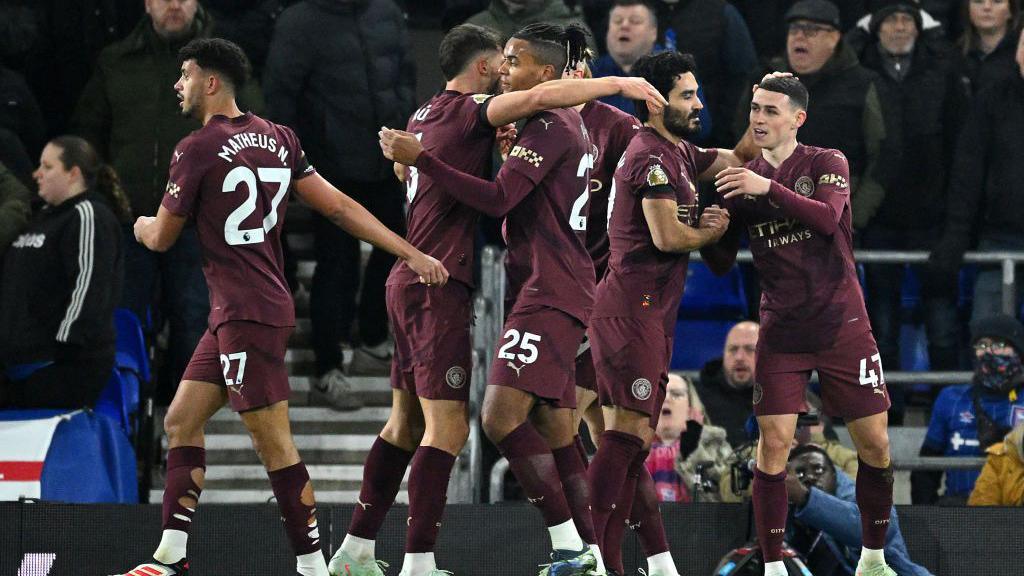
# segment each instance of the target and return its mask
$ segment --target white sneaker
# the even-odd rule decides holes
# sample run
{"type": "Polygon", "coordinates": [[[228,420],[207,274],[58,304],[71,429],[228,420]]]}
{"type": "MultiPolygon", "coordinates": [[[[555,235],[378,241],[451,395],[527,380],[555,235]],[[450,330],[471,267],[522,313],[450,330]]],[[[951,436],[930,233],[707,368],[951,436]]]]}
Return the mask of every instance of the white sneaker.
{"type": "Polygon", "coordinates": [[[348,367],[347,373],[351,375],[374,376],[389,376],[391,372],[392,354],[387,344],[371,347],[361,346],[353,350],[352,359],[348,367]]]}
{"type": "Polygon", "coordinates": [[[352,385],[340,369],[334,368],[315,381],[312,391],[327,402],[333,408],[337,410],[356,410],[362,407],[363,403],[352,390],[352,385]]]}

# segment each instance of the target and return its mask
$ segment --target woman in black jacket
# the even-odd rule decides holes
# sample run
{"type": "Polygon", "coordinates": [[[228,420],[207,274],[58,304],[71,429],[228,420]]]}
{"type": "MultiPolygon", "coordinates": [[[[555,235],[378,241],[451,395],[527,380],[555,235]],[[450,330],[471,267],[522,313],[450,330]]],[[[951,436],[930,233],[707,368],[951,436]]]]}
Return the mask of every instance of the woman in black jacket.
{"type": "Polygon", "coordinates": [[[113,312],[121,291],[123,262],[120,220],[130,221],[126,200],[113,169],[100,163],[97,153],[84,139],[63,135],[48,142],[41,155],[39,167],[33,175],[39,187],[39,196],[46,202],[6,252],[0,284],[0,362],[5,370],[0,389],[0,406],[31,408],[74,408],[93,405],[112,374],[115,342],[113,312]]]}

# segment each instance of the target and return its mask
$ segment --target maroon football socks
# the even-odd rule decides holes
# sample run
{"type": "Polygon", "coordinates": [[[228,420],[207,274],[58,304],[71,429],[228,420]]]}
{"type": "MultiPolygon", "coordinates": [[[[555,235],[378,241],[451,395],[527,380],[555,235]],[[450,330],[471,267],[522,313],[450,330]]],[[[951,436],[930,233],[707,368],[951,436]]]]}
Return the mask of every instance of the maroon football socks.
{"type": "Polygon", "coordinates": [[[451,473],[456,457],[438,448],[423,445],[418,448],[412,460],[409,482],[409,505],[408,530],[406,548],[406,553],[424,553],[433,552],[439,531],[446,502],[446,494],[451,473]]]}
{"type": "Polygon", "coordinates": [[[767,474],[755,467],[752,491],[756,530],[758,541],[761,547],[765,562],[782,561],[782,547],[788,510],[788,499],[785,485],[786,471],[776,474],[767,474]]]}
{"type": "Polygon", "coordinates": [[[508,460],[511,469],[530,503],[539,509],[548,528],[568,522],[571,516],[553,456],[545,440],[529,422],[524,422],[499,442],[497,446],[502,455],[508,460]]]}
{"type": "Polygon", "coordinates": [[[587,471],[591,487],[592,513],[595,533],[603,544],[606,526],[618,500],[629,470],[637,454],[643,448],[643,441],[637,436],[613,430],[602,432],[599,448],[587,471]]]}
{"type": "MultiPolygon", "coordinates": [[[[636,533],[647,558],[669,551],[667,539],[659,506],[659,501],[652,476],[645,465],[640,465],[638,472],[638,478],[629,523],[636,533]]],[[[649,452],[643,452],[644,460],[649,452]]]]}
{"type": "Polygon", "coordinates": [[[375,540],[388,511],[393,504],[410,461],[413,457],[413,452],[407,451],[387,442],[382,437],[377,437],[367,457],[364,467],[363,478],[359,498],[350,523],[348,534],[368,540],[375,540]]]}
{"type": "Polygon", "coordinates": [[[584,468],[585,469],[589,467],[589,456],[587,452],[586,448],[581,437],[577,434],[574,438],[574,445],[580,455],[584,468]]]}
{"type": "Polygon", "coordinates": [[[625,531],[628,525],[631,511],[633,507],[639,472],[631,463],[624,484],[620,490],[619,497],[606,525],[603,538],[601,544],[601,548],[606,567],[618,574],[624,574],[622,551],[622,545],[625,531]]]}
{"type": "Polygon", "coordinates": [[[586,544],[598,544],[595,534],[591,513],[590,492],[586,469],[575,442],[564,447],[551,450],[556,465],[566,499],[579,535],[586,544]]]}
{"type": "Polygon", "coordinates": [[[163,529],[178,530],[188,534],[202,489],[205,476],[205,448],[190,446],[181,446],[168,450],[166,477],[163,499],[163,529]]]}
{"type": "Polygon", "coordinates": [[[886,468],[878,468],[865,463],[862,459],[858,459],[859,465],[856,480],[856,501],[861,515],[862,539],[864,548],[878,550],[884,548],[893,502],[893,476],[891,464],[886,468]]]}
{"type": "Polygon", "coordinates": [[[297,556],[318,552],[320,548],[320,543],[313,489],[305,464],[301,462],[278,470],[268,472],[273,492],[277,500],[288,538],[297,556]]]}

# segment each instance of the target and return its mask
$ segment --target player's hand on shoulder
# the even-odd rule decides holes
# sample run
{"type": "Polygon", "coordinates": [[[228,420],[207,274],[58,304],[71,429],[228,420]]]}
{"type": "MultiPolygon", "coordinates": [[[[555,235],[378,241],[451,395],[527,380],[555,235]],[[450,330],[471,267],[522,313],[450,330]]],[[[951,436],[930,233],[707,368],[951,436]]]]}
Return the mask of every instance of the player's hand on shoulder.
{"type": "Polygon", "coordinates": [[[136,221],[133,228],[135,238],[137,242],[142,242],[141,235],[142,231],[147,227],[154,221],[155,221],[155,217],[149,216],[139,216],[136,221]]]}
{"type": "Polygon", "coordinates": [[[496,129],[496,140],[503,160],[507,160],[507,157],[517,136],[517,129],[515,128],[515,124],[509,123],[496,129]]]}
{"type": "Polygon", "coordinates": [[[698,228],[709,230],[713,232],[715,240],[719,238],[725,233],[729,226],[730,218],[728,210],[715,205],[711,205],[703,210],[698,223],[698,228]]]}
{"type": "Polygon", "coordinates": [[[656,88],[644,79],[637,77],[617,77],[617,81],[620,95],[631,100],[643,100],[649,103],[656,111],[667,105],[667,101],[656,88]]]}
{"type": "Polygon", "coordinates": [[[387,159],[409,166],[414,165],[418,157],[423,151],[423,145],[416,136],[406,131],[382,127],[378,134],[381,149],[387,159]]]}
{"type": "Polygon", "coordinates": [[[776,78],[793,77],[794,75],[789,72],[774,71],[764,75],[758,84],[754,84],[752,88],[752,92],[755,93],[759,88],[760,83],[772,78],[776,78]]]}
{"type": "Polygon", "coordinates": [[[447,281],[449,277],[449,273],[440,261],[428,255],[418,252],[415,256],[407,260],[408,266],[419,276],[420,282],[428,286],[443,286],[447,281]]]}
{"type": "Polygon", "coordinates": [[[715,184],[717,191],[726,199],[741,195],[759,196],[767,194],[771,185],[771,180],[763,177],[746,168],[740,167],[731,167],[723,170],[716,175],[715,184]]]}

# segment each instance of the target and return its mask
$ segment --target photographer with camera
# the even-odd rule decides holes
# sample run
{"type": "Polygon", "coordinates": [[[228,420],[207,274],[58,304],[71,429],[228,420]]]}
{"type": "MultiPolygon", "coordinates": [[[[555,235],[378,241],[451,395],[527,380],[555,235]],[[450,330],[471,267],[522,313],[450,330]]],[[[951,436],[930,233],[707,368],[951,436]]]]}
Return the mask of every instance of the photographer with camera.
{"type": "MultiPolygon", "coordinates": [[[[854,576],[861,549],[860,513],[856,504],[855,483],[847,474],[837,468],[824,449],[814,444],[805,444],[792,449],[787,466],[786,489],[791,508],[791,516],[786,541],[806,558],[808,567],[815,576],[854,576]]],[[[931,576],[929,571],[911,561],[900,530],[896,510],[892,508],[884,549],[886,563],[901,576],[931,576]]]]}

